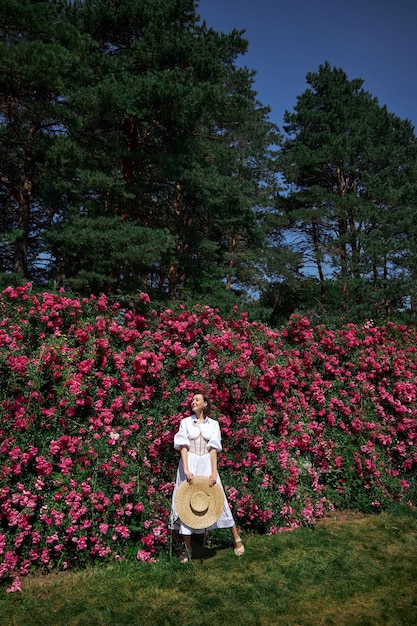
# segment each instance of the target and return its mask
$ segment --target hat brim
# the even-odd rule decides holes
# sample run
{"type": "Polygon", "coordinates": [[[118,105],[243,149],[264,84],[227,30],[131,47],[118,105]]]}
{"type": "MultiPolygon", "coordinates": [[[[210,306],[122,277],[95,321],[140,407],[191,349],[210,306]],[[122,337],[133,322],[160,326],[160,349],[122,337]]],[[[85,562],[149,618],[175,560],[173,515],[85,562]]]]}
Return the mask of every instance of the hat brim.
{"type": "Polygon", "coordinates": [[[209,485],[209,479],[205,476],[195,476],[191,484],[185,480],[179,486],[176,493],[175,504],[179,518],[185,525],[192,529],[199,530],[207,528],[211,526],[217,521],[221,514],[224,506],[224,494],[221,486],[217,483],[211,487],[209,485]],[[198,492],[203,492],[207,497],[207,510],[200,513],[196,513],[191,506],[191,497],[198,492]]]}

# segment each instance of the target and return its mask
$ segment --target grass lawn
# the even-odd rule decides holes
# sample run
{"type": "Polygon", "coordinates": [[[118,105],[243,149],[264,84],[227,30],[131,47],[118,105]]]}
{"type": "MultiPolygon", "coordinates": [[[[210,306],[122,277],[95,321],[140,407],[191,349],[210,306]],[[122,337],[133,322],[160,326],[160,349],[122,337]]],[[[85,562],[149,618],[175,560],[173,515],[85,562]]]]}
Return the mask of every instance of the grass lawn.
{"type": "Polygon", "coordinates": [[[302,528],[293,532],[272,536],[244,536],[246,552],[240,559],[234,556],[229,536],[222,531],[211,535],[214,546],[205,550],[205,558],[183,565],[170,555],[153,565],[128,562],[75,571],[23,578],[21,593],[7,594],[4,588],[0,592],[0,625],[5,626],[156,626],[160,625],[215,626],[239,626],[260,625],[305,626],[324,625],[347,626],[415,626],[417,622],[417,511],[402,507],[377,515],[367,516],[351,513],[335,513],[326,517],[313,529],[302,528]]]}

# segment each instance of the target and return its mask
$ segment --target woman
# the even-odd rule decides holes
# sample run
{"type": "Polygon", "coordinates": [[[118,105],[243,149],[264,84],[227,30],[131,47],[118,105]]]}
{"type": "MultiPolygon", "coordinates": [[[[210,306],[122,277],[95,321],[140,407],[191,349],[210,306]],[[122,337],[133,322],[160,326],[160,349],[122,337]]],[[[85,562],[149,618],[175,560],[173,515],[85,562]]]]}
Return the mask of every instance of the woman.
{"type": "MultiPolygon", "coordinates": [[[[222,449],[220,428],[218,422],[209,417],[209,403],[207,397],[201,393],[195,393],[192,399],[191,404],[192,415],[181,420],[179,429],[174,438],[174,448],[180,452],[180,461],[178,469],[176,483],[173,494],[170,527],[178,530],[183,537],[185,546],[185,551],[180,560],[185,563],[192,557],[191,548],[191,536],[193,532],[205,532],[203,531],[194,531],[179,519],[175,506],[175,498],[178,487],[185,479],[189,484],[193,484],[194,476],[208,476],[209,486],[217,484],[223,489],[217,469],[217,453],[222,449]]],[[[216,522],[206,530],[217,528],[230,528],[235,547],[233,552],[238,556],[244,555],[244,547],[236,527],[228,502],[225,497],[223,510],[216,522]]]]}

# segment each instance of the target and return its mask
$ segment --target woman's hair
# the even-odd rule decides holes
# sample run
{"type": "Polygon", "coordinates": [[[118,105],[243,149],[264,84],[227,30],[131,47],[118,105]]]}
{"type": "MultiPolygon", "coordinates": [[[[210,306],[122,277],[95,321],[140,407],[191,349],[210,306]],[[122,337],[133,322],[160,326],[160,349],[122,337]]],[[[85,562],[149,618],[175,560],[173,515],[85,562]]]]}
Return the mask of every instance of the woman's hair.
{"type": "Polygon", "coordinates": [[[204,417],[209,417],[210,415],[210,411],[211,407],[210,400],[207,394],[203,393],[202,394],[203,398],[207,405],[203,410],[204,417]]]}

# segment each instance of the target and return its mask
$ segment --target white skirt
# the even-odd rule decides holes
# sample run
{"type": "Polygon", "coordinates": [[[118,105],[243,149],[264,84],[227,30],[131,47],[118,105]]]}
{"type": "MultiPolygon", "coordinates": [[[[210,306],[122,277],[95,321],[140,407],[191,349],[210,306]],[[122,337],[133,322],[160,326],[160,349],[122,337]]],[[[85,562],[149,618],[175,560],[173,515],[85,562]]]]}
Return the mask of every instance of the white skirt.
{"type": "MultiPolygon", "coordinates": [[[[175,500],[176,492],[179,486],[186,478],[183,467],[182,461],[180,461],[177,472],[176,482],[173,493],[169,527],[170,529],[177,530],[183,535],[200,534],[205,532],[205,530],[212,530],[218,528],[230,528],[235,524],[226,496],[224,500],[224,506],[221,515],[215,523],[207,529],[199,530],[192,529],[184,524],[179,518],[175,505],[175,500]]],[[[201,456],[188,452],[188,463],[189,471],[196,476],[210,476],[211,472],[211,462],[209,453],[201,456]]],[[[224,491],[218,472],[217,474],[217,483],[224,491]]]]}

